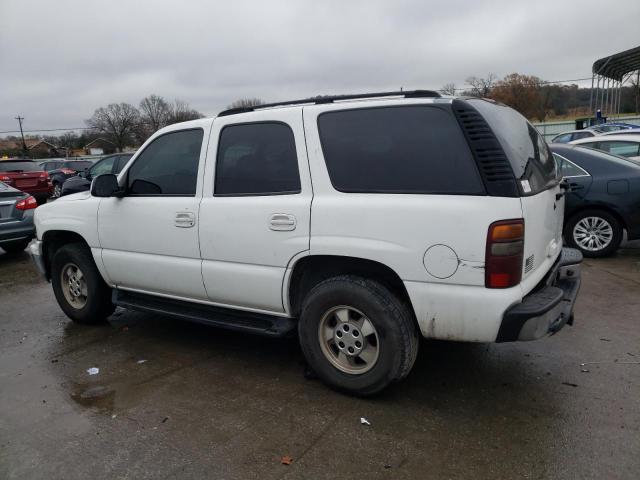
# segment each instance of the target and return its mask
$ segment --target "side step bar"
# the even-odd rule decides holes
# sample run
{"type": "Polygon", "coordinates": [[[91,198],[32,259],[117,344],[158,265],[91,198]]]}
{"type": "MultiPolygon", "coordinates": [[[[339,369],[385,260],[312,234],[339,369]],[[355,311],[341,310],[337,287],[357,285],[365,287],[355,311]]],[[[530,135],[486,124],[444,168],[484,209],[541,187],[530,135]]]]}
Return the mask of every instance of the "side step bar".
{"type": "Polygon", "coordinates": [[[173,299],[152,295],[122,290],[115,288],[112,292],[112,300],[114,304],[123,308],[171,316],[186,320],[210,325],[227,329],[248,332],[267,336],[280,337],[296,329],[296,321],[291,318],[248,312],[173,299]]]}

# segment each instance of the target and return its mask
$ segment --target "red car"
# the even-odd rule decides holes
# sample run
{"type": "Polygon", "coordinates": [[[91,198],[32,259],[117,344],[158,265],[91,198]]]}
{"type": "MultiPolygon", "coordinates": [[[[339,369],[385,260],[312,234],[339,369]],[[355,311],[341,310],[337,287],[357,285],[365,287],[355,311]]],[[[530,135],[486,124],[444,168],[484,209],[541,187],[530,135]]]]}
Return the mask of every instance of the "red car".
{"type": "Polygon", "coordinates": [[[0,161],[0,181],[1,181],[17,189],[30,194],[37,199],[38,204],[46,203],[52,192],[53,187],[47,172],[43,171],[39,165],[30,160],[14,159],[0,161]]]}

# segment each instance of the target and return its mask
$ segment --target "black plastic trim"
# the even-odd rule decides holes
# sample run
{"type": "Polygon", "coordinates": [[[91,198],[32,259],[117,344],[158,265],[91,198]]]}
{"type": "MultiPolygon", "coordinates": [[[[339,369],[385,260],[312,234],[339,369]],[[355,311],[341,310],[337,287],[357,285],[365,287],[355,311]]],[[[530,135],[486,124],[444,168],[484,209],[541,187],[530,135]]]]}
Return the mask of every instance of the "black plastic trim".
{"type": "Polygon", "coordinates": [[[355,94],[315,97],[258,105],[247,107],[234,108],[225,110],[219,113],[218,117],[231,115],[275,107],[311,104],[323,104],[332,103],[337,101],[376,98],[396,96],[407,98],[438,98],[442,96],[437,92],[429,90],[414,90],[410,91],[374,92],[373,93],[355,94]]]}
{"type": "Polygon", "coordinates": [[[232,330],[249,332],[261,335],[276,337],[282,337],[296,328],[296,322],[293,318],[250,312],[169,298],[114,288],[112,292],[112,300],[114,304],[125,308],[147,312],[163,314],[194,322],[201,323],[232,330]]]}
{"type": "Polygon", "coordinates": [[[464,134],[483,181],[488,195],[503,197],[519,197],[520,195],[512,167],[500,143],[489,125],[484,118],[474,107],[464,100],[454,99],[452,103],[452,110],[464,134]]]}

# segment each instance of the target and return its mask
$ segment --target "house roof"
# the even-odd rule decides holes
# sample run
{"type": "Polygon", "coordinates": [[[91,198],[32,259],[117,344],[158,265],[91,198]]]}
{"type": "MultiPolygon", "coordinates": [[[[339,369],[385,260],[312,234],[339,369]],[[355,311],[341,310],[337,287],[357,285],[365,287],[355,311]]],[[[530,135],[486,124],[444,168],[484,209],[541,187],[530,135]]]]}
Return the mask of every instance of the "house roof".
{"type": "Polygon", "coordinates": [[[603,76],[613,80],[622,81],[627,73],[640,70],[640,46],[599,59],[594,62],[592,69],[593,74],[603,76]]]}

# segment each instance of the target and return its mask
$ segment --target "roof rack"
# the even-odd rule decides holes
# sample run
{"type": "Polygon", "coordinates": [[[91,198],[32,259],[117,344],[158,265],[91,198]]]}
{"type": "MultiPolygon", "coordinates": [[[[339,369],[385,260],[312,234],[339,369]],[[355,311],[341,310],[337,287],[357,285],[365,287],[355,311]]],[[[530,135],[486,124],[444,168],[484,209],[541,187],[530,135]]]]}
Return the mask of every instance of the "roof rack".
{"type": "Polygon", "coordinates": [[[269,108],[282,106],[286,106],[310,104],[321,104],[332,103],[336,101],[373,98],[400,96],[406,98],[436,98],[441,96],[438,92],[429,90],[414,90],[410,91],[403,91],[383,92],[359,94],[353,94],[329,96],[321,96],[303,99],[266,104],[262,104],[248,107],[231,108],[218,113],[218,117],[231,115],[269,108]]]}

